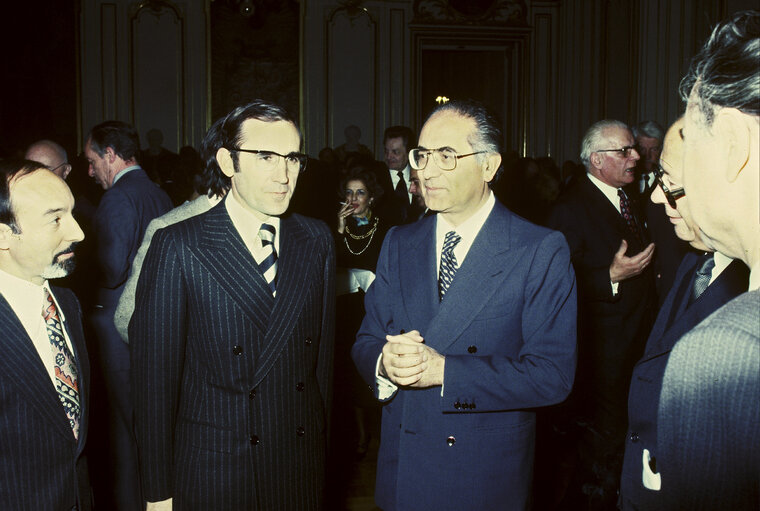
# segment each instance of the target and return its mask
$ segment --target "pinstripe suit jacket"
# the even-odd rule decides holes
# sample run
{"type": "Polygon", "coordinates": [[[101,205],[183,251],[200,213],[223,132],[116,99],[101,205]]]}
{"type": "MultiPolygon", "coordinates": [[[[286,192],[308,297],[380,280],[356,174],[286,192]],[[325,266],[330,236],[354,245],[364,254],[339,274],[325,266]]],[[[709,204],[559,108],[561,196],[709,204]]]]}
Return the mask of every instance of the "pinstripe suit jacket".
{"type": "Polygon", "coordinates": [[[69,289],[53,288],[53,292],[66,320],[64,324],[72,344],[77,363],[82,416],[78,441],[74,438],[69,423],[47,371],[26,331],[6,300],[0,294],[0,372],[3,376],[0,380],[0,510],[35,510],[68,511],[77,503],[80,510],[90,510],[92,502],[86,465],[82,452],[87,436],[90,374],[78,300],[69,289]]]}
{"type": "Polygon", "coordinates": [[[277,510],[321,509],[334,338],[334,247],[328,227],[321,222],[296,215],[281,218],[277,294],[273,299],[267,284],[232,223],[223,202],[208,212],[157,231],[147,255],[138,285],[135,312],[129,325],[133,394],[143,490],[147,500],[154,501],[174,497],[174,509],[277,510]]]}
{"type": "Polygon", "coordinates": [[[760,289],[742,294],[719,309],[678,341],[672,351],[664,375],[658,410],[657,443],[661,456],[657,466],[661,468],[664,510],[756,510],[760,501],[760,366],[760,289]]]}

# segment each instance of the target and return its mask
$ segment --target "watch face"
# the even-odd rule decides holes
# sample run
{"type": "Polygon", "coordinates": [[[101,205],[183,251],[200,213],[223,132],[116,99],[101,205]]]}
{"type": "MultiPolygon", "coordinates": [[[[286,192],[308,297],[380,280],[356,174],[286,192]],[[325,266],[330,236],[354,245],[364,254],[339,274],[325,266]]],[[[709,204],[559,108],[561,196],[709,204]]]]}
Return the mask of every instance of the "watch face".
{"type": "Polygon", "coordinates": [[[480,17],[484,15],[493,7],[497,0],[449,0],[450,7],[460,14],[466,17],[480,17]]]}

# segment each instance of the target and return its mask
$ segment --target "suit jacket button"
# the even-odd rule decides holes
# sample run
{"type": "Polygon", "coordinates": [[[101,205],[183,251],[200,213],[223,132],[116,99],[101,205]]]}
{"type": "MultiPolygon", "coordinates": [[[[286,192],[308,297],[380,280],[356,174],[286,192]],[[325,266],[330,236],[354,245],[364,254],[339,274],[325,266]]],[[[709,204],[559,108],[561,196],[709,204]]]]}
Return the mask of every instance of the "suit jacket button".
{"type": "Polygon", "coordinates": [[[454,404],[454,408],[456,409],[460,409],[462,406],[460,402],[458,401],[457,400],[454,404]]]}
{"type": "Polygon", "coordinates": [[[310,337],[306,337],[305,339],[305,343],[308,347],[309,346],[312,344],[312,339],[310,337]]]}
{"type": "Polygon", "coordinates": [[[296,431],[296,433],[299,437],[303,437],[305,435],[305,431],[304,427],[300,426],[299,426],[296,431]]]}
{"type": "Polygon", "coordinates": [[[249,399],[252,400],[255,398],[256,394],[256,389],[251,389],[249,393],[249,399]]]}
{"type": "Polygon", "coordinates": [[[296,390],[299,392],[301,392],[303,391],[305,386],[303,382],[298,382],[296,386],[296,390]]]}
{"type": "Polygon", "coordinates": [[[472,354],[476,353],[477,351],[477,347],[474,345],[472,345],[468,347],[467,351],[472,354]]]}
{"type": "Polygon", "coordinates": [[[639,438],[639,436],[636,432],[632,432],[630,436],[630,438],[631,442],[635,443],[638,442],[639,438]]]}
{"type": "Polygon", "coordinates": [[[449,446],[453,446],[456,442],[456,438],[452,435],[453,436],[449,436],[446,440],[447,445],[449,446]]]}
{"type": "Polygon", "coordinates": [[[258,445],[260,440],[259,439],[256,435],[251,435],[249,439],[251,445],[258,445]]]}
{"type": "Polygon", "coordinates": [[[235,356],[237,356],[241,355],[243,350],[241,346],[237,345],[235,345],[234,347],[233,345],[232,351],[235,356]]]}

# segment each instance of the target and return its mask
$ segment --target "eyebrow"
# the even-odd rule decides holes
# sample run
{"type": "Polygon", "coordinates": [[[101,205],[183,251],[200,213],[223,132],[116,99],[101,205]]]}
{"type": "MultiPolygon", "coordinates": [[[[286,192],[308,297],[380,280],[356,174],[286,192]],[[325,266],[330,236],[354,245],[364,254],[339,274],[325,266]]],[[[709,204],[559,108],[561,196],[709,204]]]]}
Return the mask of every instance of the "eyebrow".
{"type": "Polygon", "coordinates": [[[60,208],[55,208],[46,210],[43,214],[43,216],[47,216],[66,212],[66,208],[62,207],[58,207],[60,208]]]}

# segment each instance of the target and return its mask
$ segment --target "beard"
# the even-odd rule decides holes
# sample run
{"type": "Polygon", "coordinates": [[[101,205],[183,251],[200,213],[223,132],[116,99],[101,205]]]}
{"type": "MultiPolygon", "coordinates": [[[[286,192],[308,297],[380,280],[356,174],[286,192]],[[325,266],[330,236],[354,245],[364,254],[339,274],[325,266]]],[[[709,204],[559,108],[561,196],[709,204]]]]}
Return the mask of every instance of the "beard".
{"type": "Polygon", "coordinates": [[[70,274],[76,266],[75,256],[73,255],[76,244],[72,244],[71,246],[55,255],[51,264],[44,269],[41,276],[46,279],[62,278],[70,274]],[[68,254],[72,254],[72,256],[62,260],[58,259],[63,255],[67,255],[68,254]]]}

